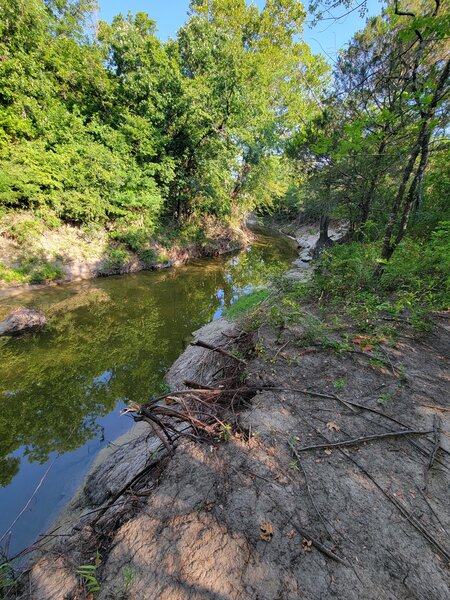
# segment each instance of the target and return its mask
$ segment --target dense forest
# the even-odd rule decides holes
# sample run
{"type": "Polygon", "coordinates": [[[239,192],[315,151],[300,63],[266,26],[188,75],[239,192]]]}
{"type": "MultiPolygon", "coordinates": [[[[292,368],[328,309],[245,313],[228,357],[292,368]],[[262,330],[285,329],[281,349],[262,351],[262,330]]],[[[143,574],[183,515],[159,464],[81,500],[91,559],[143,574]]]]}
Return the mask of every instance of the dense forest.
{"type": "MultiPolygon", "coordinates": [[[[111,24],[97,21],[95,0],[13,0],[0,3],[0,215],[2,239],[19,243],[23,253],[0,263],[0,276],[6,281],[38,281],[60,277],[59,258],[37,253],[34,241],[44,232],[71,225],[94,242],[101,233],[106,236],[111,262],[125,262],[132,251],[143,260],[154,258],[153,239],[168,247],[181,241],[200,241],[238,222],[251,211],[281,218],[321,219],[321,244],[328,246],[327,224],[331,218],[349,223],[345,242],[324,255],[316,282],[328,297],[338,297],[346,290],[379,288],[380,277],[387,290],[403,286],[412,299],[443,305],[449,256],[449,192],[448,99],[450,14],[447,1],[388,2],[380,16],[371,19],[340,54],[332,69],[322,56],[314,55],[301,37],[308,13],[297,0],[268,0],[263,11],[243,0],[192,0],[188,19],[175,38],[163,43],[157,38],[156,23],[143,13],[116,16],[111,24]]],[[[311,5],[308,19],[322,19],[327,3],[311,5]]],[[[341,4],[352,11],[351,2],[341,4]]]]}

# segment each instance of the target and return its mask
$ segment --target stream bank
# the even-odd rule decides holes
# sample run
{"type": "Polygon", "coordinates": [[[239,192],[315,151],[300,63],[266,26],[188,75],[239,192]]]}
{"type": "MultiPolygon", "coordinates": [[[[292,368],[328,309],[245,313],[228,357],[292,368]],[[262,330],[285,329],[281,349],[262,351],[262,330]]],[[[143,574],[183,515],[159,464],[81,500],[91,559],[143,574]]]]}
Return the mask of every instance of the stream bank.
{"type": "Polygon", "coordinates": [[[206,443],[180,437],[173,457],[154,456],[156,439],[143,433],[150,428],[141,422],[134,438],[122,440],[114,459],[105,460],[91,473],[72,507],[88,514],[74,523],[72,512],[62,540],[41,551],[30,577],[31,598],[84,598],[90,594],[85,580],[75,574],[80,565],[100,561],[95,569],[100,599],[208,600],[325,598],[377,600],[446,599],[449,594],[449,452],[448,360],[450,345],[448,315],[436,315],[432,330],[419,336],[406,323],[379,323],[378,335],[366,336],[356,324],[340,315],[323,314],[314,306],[298,303],[282,293],[237,323],[222,319],[199,330],[194,338],[216,348],[225,348],[228,355],[191,344],[169,371],[168,381],[173,389],[185,389],[185,402],[195,394],[184,385],[187,379],[204,388],[224,389],[217,371],[233,369],[232,385],[242,384],[237,404],[225,406],[220,420],[230,425],[206,443]],[[148,465],[148,472],[116,498],[123,487],[148,465]]]}
{"type": "Polygon", "coordinates": [[[218,256],[240,250],[251,240],[252,235],[245,225],[238,226],[224,225],[212,219],[205,219],[200,229],[193,237],[199,239],[172,240],[169,245],[165,239],[148,239],[138,251],[132,239],[129,243],[132,247],[112,238],[106,230],[99,228],[91,230],[69,225],[51,229],[40,224],[38,228],[34,221],[29,221],[27,215],[18,214],[13,222],[2,228],[0,224],[0,298],[15,296],[27,291],[100,277],[132,273],[144,270],[160,270],[182,265],[193,259],[218,256]]]}

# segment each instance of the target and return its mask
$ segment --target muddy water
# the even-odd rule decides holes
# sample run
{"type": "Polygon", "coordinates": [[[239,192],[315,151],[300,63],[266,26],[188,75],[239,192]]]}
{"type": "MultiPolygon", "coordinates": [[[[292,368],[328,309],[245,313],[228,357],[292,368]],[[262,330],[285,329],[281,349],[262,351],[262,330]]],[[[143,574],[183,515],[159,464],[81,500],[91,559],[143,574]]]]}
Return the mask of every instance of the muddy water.
{"type": "Polygon", "coordinates": [[[295,249],[282,237],[258,234],[254,243],[238,255],[194,261],[185,266],[156,273],[146,272],[39,290],[0,302],[0,311],[4,313],[19,304],[45,310],[51,321],[45,331],[15,339],[0,338],[0,538],[0,546],[11,556],[32,542],[46,529],[67,500],[72,496],[99,450],[123,433],[132,425],[132,421],[118,414],[128,401],[141,402],[164,390],[164,373],[186,346],[192,332],[207,322],[220,316],[225,308],[240,296],[266,283],[272,274],[286,270],[296,255],[295,249]]]}

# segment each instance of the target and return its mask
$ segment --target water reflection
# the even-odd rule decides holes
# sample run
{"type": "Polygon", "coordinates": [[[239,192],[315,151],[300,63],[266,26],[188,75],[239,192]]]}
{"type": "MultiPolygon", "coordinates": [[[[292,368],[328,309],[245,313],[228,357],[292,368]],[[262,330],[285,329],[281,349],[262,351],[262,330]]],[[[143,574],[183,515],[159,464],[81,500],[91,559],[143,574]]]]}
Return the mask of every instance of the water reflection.
{"type": "Polygon", "coordinates": [[[100,448],[128,428],[131,423],[119,417],[116,408],[127,400],[140,402],[161,391],[166,370],[182,351],[192,331],[213,318],[217,318],[232,301],[255,286],[264,285],[271,274],[285,270],[294,256],[294,250],[280,238],[258,236],[256,244],[234,257],[195,261],[186,266],[158,273],[144,272],[132,275],[101,279],[63,287],[41,290],[10,301],[9,309],[16,303],[44,309],[50,317],[49,327],[41,333],[14,339],[0,338],[0,486],[0,501],[2,508],[0,516],[0,538],[28,498],[45,470],[47,461],[59,457],[45,483],[45,490],[35,497],[31,509],[22,517],[13,532],[14,547],[30,542],[47,524],[54,512],[70,495],[100,448]]]}

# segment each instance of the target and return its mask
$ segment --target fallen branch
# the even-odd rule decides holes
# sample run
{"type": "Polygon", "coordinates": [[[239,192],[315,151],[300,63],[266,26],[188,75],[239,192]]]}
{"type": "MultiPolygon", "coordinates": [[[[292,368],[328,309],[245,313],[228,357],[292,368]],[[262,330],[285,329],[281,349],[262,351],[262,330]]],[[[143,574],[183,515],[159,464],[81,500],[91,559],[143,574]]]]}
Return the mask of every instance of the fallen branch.
{"type": "MultiPolygon", "coordinates": [[[[419,521],[412,516],[402,504],[387,492],[383,488],[357,461],[344,450],[339,447],[338,450],[349,460],[369,479],[370,479],[386,498],[393,503],[403,516],[407,517],[411,523],[427,540],[433,546],[445,557],[448,562],[450,562],[450,553],[428,532],[426,530],[419,521]]],[[[319,431],[317,433],[325,440],[327,441],[326,436],[319,431]]],[[[328,445],[325,447],[329,447],[329,443],[328,445]]]]}
{"type": "Polygon", "coordinates": [[[328,522],[323,515],[317,506],[311,491],[310,487],[307,473],[300,456],[295,447],[293,443],[287,442],[294,456],[297,460],[305,478],[305,481],[308,495],[310,499],[312,505],[316,513],[323,525],[325,529],[335,544],[337,543],[329,529],[327,524],[328,522]]]}
{"type": "Polygon", "coordinates": [[[184,380],[183,383],[186,387],[194,389],[211,390],[215,389],[210,386],[191,381],[192,380],[184,380]]]}
{"type": "Polygon", "coordinates": [[[196,340],[189,345],[195,346],[207,349],[212,351],[217,352],[227,357],[235,360],[244,364],[248,364],[245,360],[240,358],[229,352],[220,347],[216,347],[201,340],[196,340]]]}
{"type": "Polygon", "coordinates": [[[421,404],[421,406],[439,411],[440,412],[450,412],[450,408],[446,407],[438,406],[437,405],[421,404]]]}
{"type": "Polygon", "coordinates": [[[430,430],[408,430],[406,431],[397,431],[373,435],[336,442],[325,444],[307,446],[298,449],[299,452],[320,449],[325,449],[333,447],[351,446],[361,444],[375,440],[396,437],[407,435],[425,435],[433,432],[430,430]]]}
{"type": "Polygon", "coordinates": [[[363,474],[374,483],[374,484],[382,493],[399,511],[426,540],[445,558],[447,562],[450,562],[450,554],[426,529],[403,505],[400,501],[385,490],[382,487],[361,465],[343,450],[341,451],[350,461],[354,463],[363,474]]]}
{"type": "Polygon", "coordinates": [[[434,441],[432,450],[427,464],[425,468],[424,480],[424,484],[423,491],[427,492],[428,488],[429,474],[435,460],[437,452],[440,446],[441,424],[440,418],[436,415],[434,415],[433,422],[433,427],[434,441]]]}

